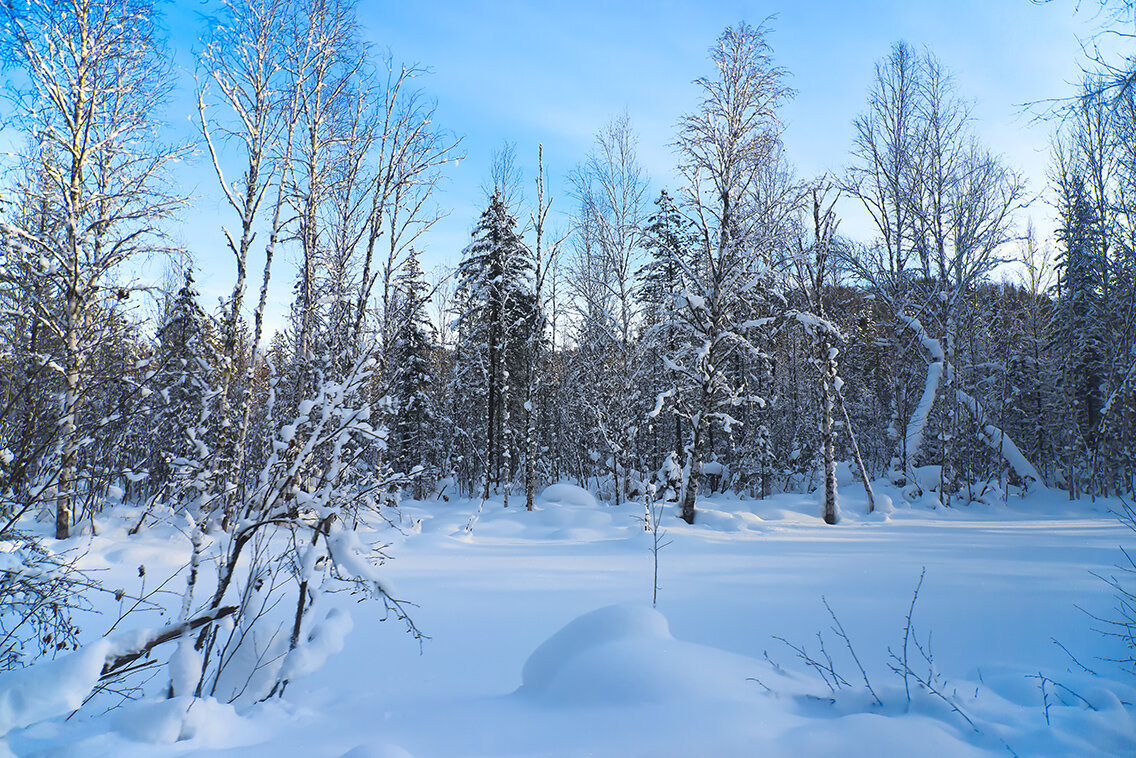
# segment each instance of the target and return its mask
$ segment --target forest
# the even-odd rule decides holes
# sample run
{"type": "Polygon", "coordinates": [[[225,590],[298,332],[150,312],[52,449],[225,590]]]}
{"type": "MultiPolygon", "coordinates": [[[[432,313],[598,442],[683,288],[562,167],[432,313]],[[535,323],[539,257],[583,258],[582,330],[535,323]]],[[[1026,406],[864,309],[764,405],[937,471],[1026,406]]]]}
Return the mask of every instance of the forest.
{"type": "MultiPolygon", "coordinates": [[[[774,53],[769,23],[735,23],[720,33],[692,78],[698,107],[677,117],[671,145],[678,184],[662,189],[646,177],[631,116],[612,116],[566,177],[570,192],[553,200],[541,145],[500,147],[465,249],[440,251],[452,264],[427,273],[420,260],[441,217],[437,189],[464,154],[462,138],[437,122],[425,67],[409,66],[365,43],[352,0],[226,0],[200,43],[192,139],[174,140],[162,115],[176,85],[159,6],[152,0],[21,0],[0,6],[10,98],[5,124],[16,145],[0,193],[0,677],[69,652],[96,650],[95,674],[79,697],[128,691],[170,646],[167,695],[258,703],[279,696],[321,656],[338,615],[315,618],[330,584],[370,597],[415,638],[425,637],[412,604],[381,577],[392,541],[368,531],[405,525],[399,509],[476,505],[467,530],[492,509],[541,510],[542,494],[569,483],[602,507],[628,507],[654,541],[656,584],[663,532],[698,526],[715,504],[804,496],[825,529],[905,507],[960,510],[999,507],[1041,492],[1091,504],[1130,500],[1136,483],[1136,93],[1130,61],[1090,61],[1078,86],[1050,107],[1053,234],[1024,221],[1039,190],[978,139],[969,98],[935,52],[901,41],[880,52],[842,173],[800,177],[786,159],[781,108],[795,95],[774,53]],[[126,641],[107,635],[93,648],[77,622],[98,595],[124,596],[61,546],[99,537],[110,522],[123,541],[175,524],[183,558],[162,623],[126,641]],[[205,165],[223,209],[215,237],[225,245],[228,296],[214,308],[196,290],[202,260],[176,240],[190,197],[170,176],[186,160],[205,165]],[[871,239],[843,235],[839,210],[851,202],[872,221],[871,239]],[[139,276],[138,263],[156,256],[170,262],[164,283],[139,276]],[[517,151],[537,154],[538,175],[523,179],[517,151]],[[281,324],[269,317],[281,280],[288,289],[281,324]],[[280,631],[262,648],[252,632],[267,620],[280,631]]],[[[1,756],[4,731],[78,708],[71,691],[66,707],[37,711],[0,700],[1,756]]],[[[135,610],[159,602],[140,592],[135,610]]]]}

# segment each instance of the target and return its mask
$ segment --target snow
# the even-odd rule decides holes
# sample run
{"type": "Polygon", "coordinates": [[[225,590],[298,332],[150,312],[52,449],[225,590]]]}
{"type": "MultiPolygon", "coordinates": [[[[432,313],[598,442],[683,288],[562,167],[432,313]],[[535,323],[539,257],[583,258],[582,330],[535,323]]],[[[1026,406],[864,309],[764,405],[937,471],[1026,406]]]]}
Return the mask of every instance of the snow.
{"type": "Polygon", "coordinates": [[[307,632],[306,639],[287,655],[282,669],[281,678],[290,679],[306,676],[319,669],[331,655],[338,653],[342,650],[347,636],[353,628],[353,621],[349,613],[339,608],[331,608],[323,619],[307,632]]]}
{"type": "Polygon", "coordinates": [[[193,746],[198,748],[227,747],[251,739],[264,738],[263,730],[237,714],[233,706],[221,703],[212,698],[195,699],[183,696],[170,699],[136,703],[115,713],[112,719],[117,733],[142,746],[173,745],[180,742],[183,747],[193,746]]]}
{"type": "Polygon", "coordinates": [[[184,695],[191,694],[197,686],[200,676],[202,661],[202,655],[194,648],[194,638],[190,635],[185,635],[178,641],[176,649],[170,660],[170,684],[175,695],[184,695]]]}
{"type": "Polygon", "coordinates": [[[672,640],[666,619],[654,609],[638,606],[613,605],[586,614],[572,621],[540,645],[527,660],[522,670],[522,692],[535,695],[546,694],[559,676],[572,666],[573,660],[604,646],[630,640],[637,644],[643,644],[649,640],[672,640]]]}
{"type": "MultiPolygon", "coordinates": [[[[1088,613],[1107,617],[1114,604],[1110,589],[1091,572],[1109,575],[1134,536],[1108,512],[1114,502],[1068,502],[1064,493],[1035,488],[988,505],[936,509],[933,493],[909,502],[888,482],[875,481],[878,514],[865,515],[864,491],[844,463],[838,467],[843,518],[837,527],[823,524],[816,494],[777,494],[760,501],[726,494],[699,500],[696,523],[687,526],[668,507],[662,524],[670,544],[659,552],[659,608],[651,608],[651,536],[642,528],[642,502],[611,506],[570,482],[539,492],[534,513],[496,499],[403,501],[396,531],[377,524],[332,532],[331,551],[344,571],[367,573],[358,545],[382,541],[393,558],[382,566],[427,638],[422,648],[376,604],[342,593],[320,593],[296,650],[282,663],[291,680],[283,698],[232,705],[211,698],[165,697],[171,679],[179,693],[191,685],[192,658],[177,640],[154,650],[169,666],[145,688],[144,697],[109,712],[86,708],[66,719],[85,696],[115,643],[94,640],[116,619],[116,605],[101,596],[104,615],[78,618],[90,643],[80,651],[0,679],[0,756],[62,755],[413,758],[461,756],[842,756],[1096,756],[1136,754],[1136,682],[1105,660],[1125,654],[1117,641],[1098,634],[1088,613]],[[889,670],[889,651],[901,650],[912,592],[926,569],[913,614],[914,637],[933,651],[934,667],[916,656],[911,669],[935,674],[941,696],[912,684],[909,703],[902,678],[889,670]],[[819,658],[818,633],[846,685],[832,691],[791,645],[819,658]],[[823,603],[830,605],[883,705],[876,705],[823,603]],[[1056,640],[1100,676],[1085,674],[1052,640],[1056,640]],[[464,528],[480,505],[483,511],[472,533],[464,528]]],[[[184,531],[160,524],[129,538],[125,532],[138,518],[122,504],[98,518],[97,536],[78,537],[57,546],[77,548],[105,584],[136,592],[140,562],[153,585],[183,570],[191,550],[184,531]]],[[[212,562],[202,560],[200,586],[207,592],[212,562]]],[[[181,593],[171,593],[169,615],[176,617],[181,593]]]]}
{"type": "Polygon", "coordinates": [[[102,639],[66,656],[36,666],[7,673],[0,677],[0,736],[13,729],[27,726],[46,719],[65,714],[79,707],[98,681],[99,675],[114,647],[110,640],[102,639]]]}
{"type": "Polygon", "coordinates": [[[752,685],[737,673],[754,662],[721,650],[676,640],[670,635],[667,620],[657,611],[646,606],[614,605],[585,614],[571,622],[539,646],[524,665],[519,695],[555,706],[594,706],[598,704],[622,707],[651,703],[672,703],[677,706],[693,698],[700,701],[746,699],[752,694],[752,685]]]}
{"type": "Polygon", "coordinates": [[[587,490],[567,482],[562,482],[546,487],[540,494],[540,499],[546,503],[579,508],[597,508],[596,498],[587,490]]]}

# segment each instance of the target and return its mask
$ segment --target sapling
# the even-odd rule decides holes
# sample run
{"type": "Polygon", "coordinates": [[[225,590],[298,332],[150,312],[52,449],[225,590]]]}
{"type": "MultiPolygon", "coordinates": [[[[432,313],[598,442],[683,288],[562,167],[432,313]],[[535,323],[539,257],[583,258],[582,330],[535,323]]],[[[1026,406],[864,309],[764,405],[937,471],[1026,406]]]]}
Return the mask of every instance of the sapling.
{"type": "Polygon", "coordinates": [[[71,614],[75,610],[86,610],[89,606],[82,591],[96,586],[76,565],[75,557],[53,553],[31,536],[10,529],[0,531],[0,545],[4,550],[5,563],[0,568],[0,662],[0,672],[20,668],[44,657],[54,657],[61,652],[78,648],[78,628],[73,622],[71,614]]]}
{"type": "Polygon", "coordinates": [[[642,490],[643,494],[645,529],[651,534],[652,540],[651,548],[653,563],[652,606],[657,608],[659,554],[662,549],[671,544],[670,540],[663,541],[667,533],[665,529],[661,527],[661,521],[664,509],[657,501],[655,483],[650,481],[644,483],[642,490]]]}

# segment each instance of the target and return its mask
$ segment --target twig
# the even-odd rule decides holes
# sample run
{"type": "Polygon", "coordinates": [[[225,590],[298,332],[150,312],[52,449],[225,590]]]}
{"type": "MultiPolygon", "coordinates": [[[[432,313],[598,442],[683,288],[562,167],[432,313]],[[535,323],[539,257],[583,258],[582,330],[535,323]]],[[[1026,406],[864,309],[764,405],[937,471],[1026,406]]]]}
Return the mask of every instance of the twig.
{"type": "Polygon", "coordinates": [[[753,681],[766,690],[766,692],[770,694],[774,694],[772,689],[758,678],[756,677],[747,677],[747,681],[753,681]]]}
{"type": "Polygon", "coordinates": [[[921,571],[920,577],[913,593],[906,619],[904,633],[902,665],[903,663],[903,675],[907,705],[910,706],[911,699],[908,675],[910,668],[908,664],[908,645],[912,630],[912,622],[914,609],[925,575],[926,568],[924,566],[921,571]]]}
{"type": "Polygon", "coordinates": [[[883,706],[882,702],[870,683],[868,676],[853,648],[851,641],[835,613],[827,602],[826,598],[822,595],[822,602],[828,611],[836,626],[833,632],[844,641],[850,654],[860,671],[866,686],[873,698],[876,706],[883,706]]]}
{"type": "Polygon", "coordinates": [[[1048,696],[1045,685],[1050,684],[1062,690],[1082,702],[1086,707],[1094,712],[1098,710],[1093,704],[1080,694],[1063,684],[1044,676],[1040,672],[1036,675],[1028,675],[1027,678],[1037,679],[1043,695],[1043,702],[1047,726],[1050,724],[1050,720],[1048,711],[1050,706],[1048,696]]]}
{"type": "Polygon", "coordinates": [[[1055,638],[1051,637],[1051,642],[1057,646],[1083,671],[1093,676],[1099,676],[1096,672],[1086,667],[1059,641],[1055,638]]]}
{"type": "Polygon", "coordinates": [[[796,653],[797,657],[807,665],[815,669],[833,693],[842,687],[849,686],[848,682],[835,671],[831,660],[823,650],[823,639],[821,651],[827,662],[821,662],[815,659],[802,647],[795,645],[784,638],[779,636],[773,636],[773,639],[780,641],[796,653]]]}

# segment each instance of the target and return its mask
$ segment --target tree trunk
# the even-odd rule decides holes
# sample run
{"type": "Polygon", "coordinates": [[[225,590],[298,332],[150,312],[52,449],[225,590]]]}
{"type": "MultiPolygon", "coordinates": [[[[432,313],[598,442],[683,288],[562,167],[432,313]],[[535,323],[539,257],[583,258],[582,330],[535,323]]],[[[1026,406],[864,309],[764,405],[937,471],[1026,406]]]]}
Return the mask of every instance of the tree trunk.
{"type": "Polygon", "coordinates": [[[840,392],[834,392],[836,401],[840,408],[853,453],[865,491],[867,503],[867,513],[873,513],[875,508],[874,494],[852,427],[849,415],[840,392]]]}
{"type": "Polygon", "coordinates": [[[78,417],[81,395],[81,360],[79,340],[80,319],[82,307],[77,290],[77,272],[74,272],[67,300],[67,317],[65,338],[67,354],[67,363],[65,376],[64,407],[62,422],[62,438],[61,465],[57,489],[55,535],[58,540],[69,538],[75,497],[78,450],[78,417]]]}
{"type": "Polygon", "coordinates": [[[700,420],[692,424],[693,432],[693,439],[688,460],[689,468],[686,485],[684,489],[681,516],[686,523],[693,524],[695,519],[695,505],[701,474],[702,451],[704,437],[703,428],[703,422],[700,420]]]}
{"type": "Polygon", "coordinates": [[[531,512],[534,506],[535,484],[535,466],[536,452],[535,429],[535,415],[533,407],[533,397],[534,393],[531,387],[534,380],[531,374],[527,392],[528,397],[525,404],[527,418],[526,431],[526,464],[525,477],[526,509],[531,512]]]}
{"type": "Polygon", "coordinates": [[[835,372],[827,339],[822,339],[819,346],[822,353],[824,372],[822,384],[822,440],[824,463],[824,519],[826,524],[835,525],[839,519],[837,503],[833,423],[833,381],[835,372]]]}
{"type": "Polygon", "coordinates": [[[497,362],[497,354],[499,350],[497,342],[497,325],[491,322],[488,355],[489,364],[487,373],[488,379],[487,395],[486,460],[485,481],[483,499],[488,499],[494,477],[494,472],[496,465],[497,444],[496,431],[496,408],[498,401],[497,362]]]}

